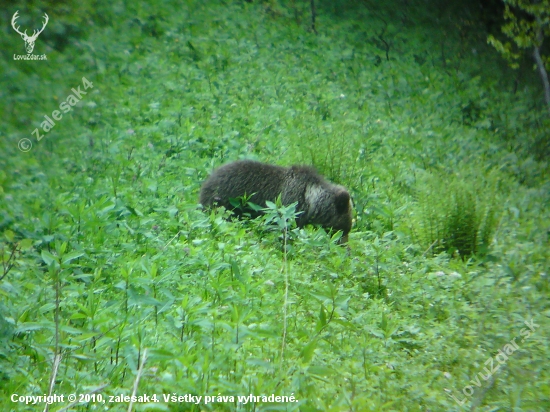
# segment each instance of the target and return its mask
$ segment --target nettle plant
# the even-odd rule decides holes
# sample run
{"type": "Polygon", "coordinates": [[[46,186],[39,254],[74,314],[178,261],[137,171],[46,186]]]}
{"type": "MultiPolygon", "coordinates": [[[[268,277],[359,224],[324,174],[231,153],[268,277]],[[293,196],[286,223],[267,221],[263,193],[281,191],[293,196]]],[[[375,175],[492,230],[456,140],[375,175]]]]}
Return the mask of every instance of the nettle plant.
{"type": "Polygon", "coordinates": [[[295,210],[299,202],[295,202],[287,206],[282,205],[281,197],[280,194],[275,203],[270,201],[265,202],[267,207],[262,209],[265,215],[264,222],[266,225],[274,224],[274,228],[281,231],[286,238],[290,228],[296,228],[296,220],[300,213],[295,210]]]}
{"type": "Polygon", "coordinates": [[[251,218],[257,217],[252,225],[260,232],[274,232],[272,231],[281,232],[285,240],[288,240],[290,230],[297,228],[296,219],[303,212],[297,212],[296,209],[298,202],[285,206],[282,203],[280,194],[275,202],[267,201],[265,208],[250,201],[251,197],[255,194],[246,195],[228,199],[233,207],[233,213],[240,217],[251,218]]]}

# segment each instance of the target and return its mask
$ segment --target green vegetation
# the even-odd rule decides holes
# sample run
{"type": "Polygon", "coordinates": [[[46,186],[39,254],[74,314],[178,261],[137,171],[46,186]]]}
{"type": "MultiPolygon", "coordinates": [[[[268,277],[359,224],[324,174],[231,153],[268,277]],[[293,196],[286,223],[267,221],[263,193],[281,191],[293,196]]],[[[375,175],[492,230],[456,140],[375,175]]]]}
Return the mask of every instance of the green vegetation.
{"type": "MultiPolygon", "coordinates": [[[[550,36],[550,1],[516,0],[502,0],[505,4],[505,9],[504,16],[507,22],[502,28],[502,31],[506,36],[514,41],[516,48],[532,50],[533,58],[539,72],[544,90],[545,101],[550,112],[550,83],[548,77],[547,70],[550,66],[550,56],[544,56],[541,52],[545,37],[550,36]]],[[[519,67],[518,61],[521,55],[514,51],[510,42],[503,43],[490,34],[488,40],[505,58],[509,60],[512,67],[519,67]]]]}
{"type": "Polygon", "coordinates": [[[452,255],[457,254],[465,258],[474,255],[480,257],[484,256],[489,249],[499,222],[501,211],[500,199],[495,195],[495,191],[486,185],[480,185],[474,180],[458,180],[452,176],[430,176],[432,183],[419,184],[419,193],[417,201],[415,215],[419,217],[417,222],[412,221],[412,229],[420,244],[427,248],[426,252],[436,253],[447,252],[452,255]]]}
{"type": "MultiPolygon", "coordinates": [[[[13,54],[25,54],[23,39],[8,26],[0,40],[0,98],[3,114],[0,137],[0,410],[41,410],[45,406],[11,402],[12,395],[65,394],[65,402],[50,404],[50,411],[66,410],[68,394],[119,395],[157,394],[160,402],[133,403],[131,410],[224,411],[438,411],[481,410],[550,411],[549,329],[550,205],[550,122],[532,61],[513,72],[489,44],[475,4],[415,0],[404,2],[316,1],[316,34],[311,29],[310,2],[168,1],[158,2],[84,2],[17,2],[2,12],[4,23],[19,9],[19,24],[32,30],[46,11],[51,21],[37,40],[34,53],[47,55],[47,61],[13,60],[13,54]],[[252,220],[228,220],[226,210],[203,211],[197,204],[200,184],[221,163],[245,157],[282,165],[306,162],[351,191],[357,215],[347,249],[318,227],[295,228],[295,207],[271,203],[265,216],[252,220]],[[46,131],[42,124],[79,88],[83,92],[74,107],[46,131]],[[300,402],[238,402],[237,395],[293,396],[300,402]],[[162,394],[204,396],[201,404],[164,402],[162,394]],[[513,341],[519,347],[504,360],[501,354],[513,341]],[[26,153],[17,148],[22,138],[33,145],[26,153]],[[204,397],[220,395],[229,398],[204,403],[204,397]]],[[[69,410],[129,410],[128,402],[101,405],[98,401],[76,405],[69,410]]]]}

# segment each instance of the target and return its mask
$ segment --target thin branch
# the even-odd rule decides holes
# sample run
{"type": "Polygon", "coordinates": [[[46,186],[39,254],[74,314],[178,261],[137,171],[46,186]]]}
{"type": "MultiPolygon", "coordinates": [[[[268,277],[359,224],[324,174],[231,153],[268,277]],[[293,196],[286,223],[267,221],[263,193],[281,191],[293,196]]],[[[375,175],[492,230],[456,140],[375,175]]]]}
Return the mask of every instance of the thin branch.
{"type": "Polygon", "coordinates": [[[18,250],[17,251],[18,244],[16,243],[13,247],[10,255],[7,261],[4,261],[3,254],[4,256],[4,248],[2,248],[2,258],[3,270],[3,274],[4,275],[0,276],[0,281],[4,279],[12,268],[14,267],[15,263],[15,254],[18,250]],[[12,261],[13,258],[13,263],[12,261]]]}
{"type": "Polygon", "coordinates": [[[181,231],[181,230],[177,232],[176,235],[175,235],[163,246],[161,250],[167,249],[165,248],[175,239],[180,235],[181,231]]]}
{"type": "Polygon", "coordinates": [[[538,27],[536,43],[533,52],[533,56],[536,62],[543,84],[545,99],[549,113],[550,111],[550,83],[548,78],[548,74],[545,68],[544,61],[543,61],[540,53],[540,49],[543,43],[544,37],[543,29],[544,25],[539,17],[536,18],[538,27]]]}
{"type": "Polygon", "coordinates": [[[285,228],[283,232],[283,267],[285,282],[285,287],[283,309],[283,331],[281,351],[281,362],[285,361],[284,360],[284,352],[286,344],[287,326],[287,316],[288,294],[289,287],[288,276],[287,248],[287,228],[285,228]]]}
{"type": "Polygon", "coordinates": [[[128,412],[132,412],[133,403],[133,399],[136,399],[135,398],[139,384],[140,379],[143,373],[144,366],[147,358],[147,348],[145,348],[142,356],[141,363],[139,367],[137,375],[135,379],[132,393],[130,401],[128,408],[128,412]]]}
{"type": "MultiPolygon", "coordinates": [[[[57,353],[57,347],[56,349],[56,354],[55,354],[53,363],[51,376],[50,379],[50,383],[49,387],[48,396],[51,396],[55,385],[56,378],[59,368],[59,367],[62,357],[61,353],[57,353]]],[[[50,405],[46,403],[44,410],[44,412],[48,412],[49,408],[50,405]]]]}
{"type": "Polygon", "coordinates": [[[384,33],[383,33],[378,36],[381,42],[382,41],[384,44],[386,49],[385,52],[387,61],[389,61],[389,54],[390,46],[388,42],[386,42],[382,36],[384,33]]]}
{"type": "Polygon", "coordinates": [[[316,11],[315,2],[314,0],[310,0],[311,12],[311,25],[312,31],[316,34],[318,34],[315,24],[316,24],[316,11]]]}
{"type": "Polygon", "coordinates": [[[436,239],[424,252],[422,255],[423,258],[432,248],[439,240],[440,239],[436,239]]]}
{"type": "Polygon", "coordinates": [[[540,52],[540,46],[536,45],[534,48],[533,55],[543,84],[545,100],[550,113],[550,84],[547,71],[546,70],[540,52]]]}

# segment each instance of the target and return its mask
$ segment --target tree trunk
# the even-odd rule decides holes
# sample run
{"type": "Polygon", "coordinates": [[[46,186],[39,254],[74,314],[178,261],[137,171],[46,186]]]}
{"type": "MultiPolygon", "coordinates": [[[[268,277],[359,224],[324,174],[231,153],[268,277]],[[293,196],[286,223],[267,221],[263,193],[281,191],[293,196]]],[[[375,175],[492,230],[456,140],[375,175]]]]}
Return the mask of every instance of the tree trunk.
{"type": "Polygon", "coordinates": [[[318,34],[316,28],[315,24],[316,22],[316,15],[315,0],[310,0],[311,14],[311,25],[312,31],[316,34],[318,34]]]}
{"type": "Polygon", "coordinates": [[[538,28],[536,41],[533,52],[533,56],[536,62],[539,73],[543,84],[545,100],[549,112],[550,114],[550,84],[545,66],[540,53],[540,49],[542,45],[544,38],[543,28],[544,26],[539,18],[537,16],[537,22],[538,28]]]}
{"type": "Polygon", "coordinates": [[[542,59],[540,53],[540,49],[539,45],[534,47],[533,55],[536,62],[539,73],[543,84],[545,99],[545,101],[548,107],[550,113],[550,84],[547,71],[546,70],[542,59]]]}

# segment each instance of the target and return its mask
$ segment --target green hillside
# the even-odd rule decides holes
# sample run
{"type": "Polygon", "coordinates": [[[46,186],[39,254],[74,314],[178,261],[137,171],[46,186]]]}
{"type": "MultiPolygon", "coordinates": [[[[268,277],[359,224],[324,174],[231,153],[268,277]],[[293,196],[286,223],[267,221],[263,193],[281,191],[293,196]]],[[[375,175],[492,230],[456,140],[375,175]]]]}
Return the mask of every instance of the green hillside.
{"type": "Polygon", "coordinates": [[[550,411],[550,175],[550,121],[537,75],[528,57],[513,71],[487,42],[488,32],[496,30],[474,0],[452,5],[436,0],[390,1],[317,1],[315,26],[312,30],[310,1],[282,1],[32,1],[18,0],[1,11],[0,57],[0,409],[18,411],[50,410],[223,411],[550,411]],[[338,238],[317,227],[295,228],[293,208],[274,205],[263,218],[237,221],[222,210],[206,211],[197,204],[200,185],[217,166],[243,158],[281,165],[307,164],[351,192],[356,216],[347,248],[337,245],[338,238]],[[21,31],[39,29],[47,12],[50,21],[37,39],[33,53],[48,59],[31,61],[13,57],[26,54],[24,42],[9,24],[17,10],[21,31]],[[24,398],[57,394],[64,398],[24,398]]]}

